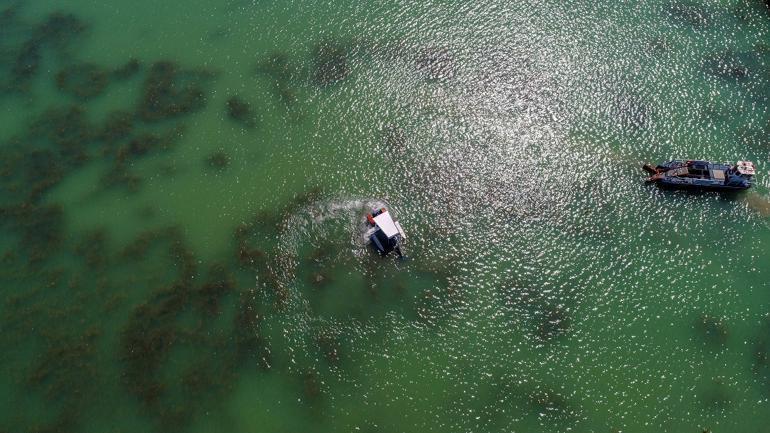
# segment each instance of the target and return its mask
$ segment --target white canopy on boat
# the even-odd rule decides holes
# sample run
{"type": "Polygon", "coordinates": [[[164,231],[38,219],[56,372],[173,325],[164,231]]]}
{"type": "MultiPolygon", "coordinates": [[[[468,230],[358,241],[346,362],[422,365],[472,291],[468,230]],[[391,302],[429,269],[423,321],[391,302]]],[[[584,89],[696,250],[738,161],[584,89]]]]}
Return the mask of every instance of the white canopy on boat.
{"type": "Polygon", "coordinates": [[[373,218],[376,224],[383,232],[389,239],[400,233],[396,224],[391,217],[389,212],[386,211],[373,218]]]}

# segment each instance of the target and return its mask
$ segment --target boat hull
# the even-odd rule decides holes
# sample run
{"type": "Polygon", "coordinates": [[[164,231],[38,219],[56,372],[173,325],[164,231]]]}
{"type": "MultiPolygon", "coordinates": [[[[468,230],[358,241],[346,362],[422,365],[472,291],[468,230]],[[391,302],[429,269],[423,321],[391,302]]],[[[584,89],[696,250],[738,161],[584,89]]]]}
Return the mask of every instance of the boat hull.
{"type": "Polygon", "coordinates": [[[664,180],[653,182],[660,188],[670,190],[683,190],[697,192],[707,192],[711,191],[718,192],[737,192],[744,191],[750,188],[750,186],[746,187],[736,187],[720,185],[703,185],[685,184],[668,182],[664,180]]]}

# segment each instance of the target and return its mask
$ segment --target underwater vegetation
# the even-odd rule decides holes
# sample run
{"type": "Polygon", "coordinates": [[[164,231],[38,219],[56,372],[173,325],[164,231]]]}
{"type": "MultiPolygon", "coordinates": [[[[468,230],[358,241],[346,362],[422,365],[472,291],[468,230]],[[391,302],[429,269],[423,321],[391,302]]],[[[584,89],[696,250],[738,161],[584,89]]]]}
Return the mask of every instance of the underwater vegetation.
{"type": "Polygon", "coordinates": [[[105,143],[104,151],[102,152],[103,156],[107,156],[115,151],[115,144],[127,138],[133,133],[135,124],[135,118],[133,114],[127,111],[113,111],[107,115],[98,134],[98,138],[105,143]]]}
{"type": "Polygon", "coordinates": [[[76,254],[84,259],[88,267],[94,270],[102,269],[107,263],[108,255],[107,256],[108,246],[108,236],[104,229],[98,229],[87,232],[76,244],[74,249],[76,254]]]}
{"type": "Polygon", "coordinates": [[[57,73],[55,77],[57,88],[61,91],[82,99],[88,99],[94,97],[103,93],[108,83],[109,72],[103,68],[91,63],[81,63],[72,65],[66,67],[57,73]]]}
{"type": "Polygon", "coordinates": [[[621,95],[616,98],[616,107],[615,107],[617,114],[620,118],[623,125],[637,130],[647,128],[650,122],[651,112],[649,107],[637,97],[630,95],[621,95]]]}
{"type": "Polygon", "coordinates": [[[450,79],[454,77],[456,73],[456,67],[454,55],[448,48],[440,47],[429,47],[421,50],[417,55],[415,62],[417,71],[421,72],[424,76],[430,80],[441,80],[450,79]]]}
{"type": "Polygon", "coordinates": [[[264,370],[270,369],[272,364],[272,357],[269,342],[262,334],[261,328],[264,317],[260,312],[257,302],[257,294],[249,292],[242,292],[238,300],[236,316],[233,328],[235,333],[235,360],[238,365],[242,365],[251,363],[258,366],[264,370]]]}
{"type": "Polygon", "coordinates": [[[123,382],[131,392],[164,428],[185,426],[202,406],[211,407],[212,400],[202,395],[204,391],[214,398],[233,386],[235,368],[250,364],[266,369],[270,366],[270,353],[267,342],[260,334],[261,314],[259,310],[259,295],[249,291],[239,291],[236,278],[224,263],[213,263],[203,273],[194,255],[185,244],[179,229],[172,227],[142,233],[120,255],[129,262],[140,262],[157,256],[158,251],[164,254],[173,265],[165,283],[159,285],[146,300],[133,308],[128,323],[121,332],[120,358],[124,366],[123,382]],[[192,364],[181,361],[179,356],[192,349],[198,354],[192,364]],[[167,368],[170,364],[174,366],[173,374],[169,375],[167,368]],[[234,312],[225,314],[234,305],[234,312]]]}
{"type": "Polygon", "coordinates": [[[64,226],[63,211],[59,205],[42,205],[24,204],[16,207],[6,208],[0,208],[0,228],[18,234],[17,251],[24,252],[29,264],[39,264],[50,257],[62,243],[64,226]]]}
{"type": "Polygon", "coordinates": [[[313,61],[314,65],[313,78],[313,82],[320,87],[326,87],[332,85],[345,79],[350,75],[351,71],[348,58],[349,54],[349,48],[341,43],[327,39],[317,44],[313,52],[313,61]]]}
{"type": "Polygon", "coordinates": [[[238,96],[231,96],[226,103],[228,117],[247,128],[255,128],[257,120],[256,116],[250,104],[238,96]]]}
{"type": "Polygon", "coordinates": [[[87,410],[86,400],[99,378],[97,364],[96,342],[102,332],[95,328],[88,328],[83,334],[75,336],[51,335],[45,337],[45,349],[30,367],[25,383],[32,389],[41,391],[49,405],[62,407],[49,422],[39,422],[34,431],[73,431],[80,427],[82,412],[87,410]]]}
{"type": "Polygon", "coordinates": [[[137,109],[139,118],[148,122],[156,122],[173,118],[198,111],[204,107],[206,103],[205,91],[208,83],[214,76],[212,72],[200,69],[183,69],[175,63],[170,61],[159,61],[151,65],[143,86],[143,95],[137,109]]]}
{"type": "Polygon", "coordinates": [[[0,54],[3,60],[0,67],[0,92],[9,93],[26,93],[33,79],[39,73],[44,54],[50,53],[59,60],[66,58],[68,47],[75,39],[87,30],[87,25],[71,14],[60,12],[55,12],[47,16],[45,20],[36,25],[32,25],[23,21],[18,15],[18,7],[12,6],[3,10],[0,14],[0,37],[0,54]],[[28,36],[19,37],[22,32],[28,36]]]}
{"type": "Polygon", "coordinates": [[[708,25],[712,18],[711,13],[701,6],[692,3],[675,1],[668,8],[668,14],[674,22],[685,24],[696,27],[702,27],[708,25]]]}
{"type": "Polygon", "coordinates": [[[52,46],[59,46],[69,43],[72,39],[86,31],[88,27],[86,24],[73,14],[61,12],[54,12],[48,16],[46,20],[38,26],[32,38],[32,40],[42,44],[48,44],[52,46]]]}
{"type": "Polygon", "coordinates": [[[225,153],[220,151],[212,154],[206,158],[206,165],[210,168],[218,170],[224,170],[229,166],[230,162],[230,157],[225,153]]]}
{"type": "Polygon", "coordinates": [[[117,80],[125,80],[129,79],[133,77],[141,71],[141,64],[139,60],[134,58],[130,58],[122,65],[118,67],[111,72],[112,77],[117,80]]]}
{"type": "Polygon", "coordinates": [[[728,338],[728,329],[723,318],[716,317],[708,315],[701,315],[695,322],[695,329],[706,344],[713,346],[724,348],[728,338]]]}
{"type": "Polygon", "coordinates": [[[282,102],[288,107],[292,107],[298,100],[297,93],[292,84],[297,81],[299,72],[297,68],[291,63],[288,55],[280,52],[276,52],[266,56],[263,60],[260,61],[256,68],[257,73],[269,77],[272,82],[274,93],[278,98],[282,102]]]}
{"type": "Polygon", "coordinates": [[[733,404],[733,400],[730,395],[729,389],[723,378],[718,377],[711,380],[700,393],[702,397],[705,407],[712,410],[719,411],[730,409],[733,404]]]}
{"type": "Polygon", "coordinates": [[[753,363],[752,370],[763,394],[770,397],[770,315],[766,315],[760,323],[757,336],[753,346],[751,354],[753,363]]]}
{"type": "Polygon", "coordinates": [[[570,331],[573,319],[570,309],[567,305],[568,298],[563,299],[562,302],[557,302],[537,289],[523,288],[514,288],[504,291],[502,301],[506,309],[513,313],[517,321],[521,321],[531,337],[543,343],[553,341],[566,334],[570,331]]]}
{"type": "Polygon", "coordinates": [[[704,64],[706,69],[710,74],[723,79],[735,80],[739,82],[751,79],[764,77],[770,69],[765,65],[766,55],[760,51],[745,51],[739,52],[727,51],[715,55],[713,58],[706,60],[704,64]]]}
{"type": "Polygon", "coordinates": [[[289,290],[280,277],[281,272],[286,270],[291,257],[286,257],[286,253],[278,250],[278,240],[280,236],[287,228],[291,217],[298,211],[319,199],[321,195],[320,189],[312,188],[307,191],[297,195],[276,212],[258,212],[250,221],[242,223],[235,229],[234,236],[236,247],[235,256],[239,265],[242,270],[256,271],[261,284],[266,285],[275,298],[279,306],[290,298],[289,290]]]}
{"type": "Polygon", "coordinates": [[[395,152],[402,154],[408,150],[408,140],[406,132],[403,128],[393,124],[387,124],[382,127],[381,131],[382,139],[387,150],[391,152],[395,152]]]}

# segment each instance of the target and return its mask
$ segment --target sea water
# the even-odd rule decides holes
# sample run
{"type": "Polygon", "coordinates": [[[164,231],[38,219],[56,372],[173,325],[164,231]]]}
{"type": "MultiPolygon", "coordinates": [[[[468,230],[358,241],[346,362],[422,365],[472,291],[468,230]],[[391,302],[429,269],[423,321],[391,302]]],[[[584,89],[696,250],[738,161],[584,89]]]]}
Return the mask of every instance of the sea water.
{"type": "Polygon", "coordinates": [[[343,431],[392,432],[770,432],[770,165],[770,11],[761,0],[603,2],[479,1],[370,2],[228,1],[41,2],[1,0],[0,7],[0,278],[3,296],[0,313],[0,431],[250,432],[343,431]],[[753,160],[759,169],[755,189],[735,196],[661,191],[644,184],[641,163],[672,159],[753,160]],[[385,205],[396,215],[407,233],[406,260],[377,257],[360,238],[365,213],[385,205]]]}

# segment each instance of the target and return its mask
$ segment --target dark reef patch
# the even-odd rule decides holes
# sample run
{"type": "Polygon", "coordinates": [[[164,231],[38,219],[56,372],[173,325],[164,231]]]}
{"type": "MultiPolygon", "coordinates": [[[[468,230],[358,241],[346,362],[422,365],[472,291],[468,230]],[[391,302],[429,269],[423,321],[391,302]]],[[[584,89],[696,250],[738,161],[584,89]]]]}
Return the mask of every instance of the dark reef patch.
{"type": "Polygon", "coordinates": [[[256,126],[256,116],[250,104],[238,96],[232,96],[226,101],[226,106],[228,117],[238,123],[247,128],[252,128],[256,126]]]}
{"type": "Polygon", "coordinates": [[[34,386],[44,386],[46,397],[53,401],[66,401],[78,396],[93,383],[97,375],[94,363],[95,349],[94,345],[95,341],[101,334],[98,330],[91,328],[83,335],[76,338],[58,337],[49,339],[48,346],[43,354],[34,365],[27,381],[34,386]]]}
{"type": "Polygon", "coordinates": [[[416,61],[416,67],[417,71],[423,74],[427,78],[434,81],[450,79],[454,77],[456,73],[456,68],[454,55],[448,48],[438,47],[429,47],[423,49],[417,54],[416,61]]]}
{"type": "Polygon", "coordinates": [[[42,59],[41,49],[40,45],[32,41],[28,41],[21,46],[16,55],[11,71],[10,85],[9,83],[10,90],[19,91],[27,91],[31,80],[39,70],[42,59]]]}
{"type": "Polygon", "coordinates": [[[742,82],[766,77],[770,69],[767,65],[767,55],[761,48],[760,50],[738,52],[728,51],[717,54],[704,62],[704,69],[711,75],[727,80],[738,82],[742,82]]]}
{"type": "Polygon", "coordinates": [[[140,119],[149,122],[156,122],[177,117],[198,111],[204,107],[206,103],[205,91],[208,81],[213,77],[213,73],[203,70],[191,70],[181,69],[176,63],[168,61],[160,61],[152,65],[145,80],[142,97],[137,111],[140,119]]]}
{"type": "Polygon", "coordinates": [[[0,226],[20,234],[17,250],[26,252],[30,263],[39,264],[55,253],[61,245],[64,238],[64,216],[62,208],[57,205],[34,205],[26,203],[10,208],[0,208],[0,226]]]}
{"type": "Polygon", "coordinates": [[[116,147],[108,144],[104,149],[105,156],[114,156],[113,162],[101,179],[101,186],[106,189],[117,187],[123,187],[130,192],[137,192],[142,184],[142,179],[132,172],[131,162],[154,153],[166,151],[172,148],[183,134],[183,130],[179,127],[159,132],[147,132],[131,136],[126,131],[133,126],[126,124],[130,120],[118,114],[116,129],[112,131],[120,145],[116,147]],[[119,138],[125,135],[125,139],[119,138]]]}
{"type": "Polygon", "coordinates": [[[406,132],[403,128],[393,124],[388,124],[383,127],[381,132],[386,150],[401,153],[405,152],[407,149],[407,144],[408,140],[406,132]]]}
{"type": "Polygon", "coordinates": [[[232,389],[238,368],[252,365],[268,370],[270,363],[270,352],[268,343],[261,333],[262,318],[259,295],[250,291],[238,292],[236,278],[224,263],[213,263],[204,273],[199,273],[198,260],[188,248],[179,229],[172,227],[143,233],[124,249],[120,256],[125,260],[124,266],[142,265],[149,260],[158,261],[158,252],[171,262],[162,266],[170,271],[144,301],[133,308],[128,323],[121,332],[120,358],[123,365],[122,381],[162,430],[183,429],[201,409],[214,407],[224,392],[232,389]],[[195,361],[188,360],[190,351],[195,351],[195,361]]]}
{"type": "Polygon", "coordinates": [[[57,88],[61,91],[81,99],[90,99],[103,93],[109,82],[109,72],[103,68],[91,63],[79,63],[66,67],[57,73],[55,77],[57,88]]]}
{"type": "Polygon", "coordinates": [[[212,169],[219,170],[224,170],[229,166],[230,162],[230,157],[226,153],[222,152],[215,152],[206,158],[206,166],[212,169]]]}
{"type": "Polygon", "coordinates": [[[729,390],[723,378],[715,378],[707,384],[700,393],[704,406],[708,409],[716,411],[721,411],[729,409],[733,406],[733,400],[730,395],[729,390]]]}
{"type": "Polygon", "coordinates": [[[298,73],[298,69],[291,63],[288,55],[280,52],[276,52],[267,56],[259,62],[256,69],[257,73],[265,75],[271,79],[275,96],[288,107],[294,106],[298,100],[297,93],[293,88],[292,83],[297,82],[298,73]]]}
{"type": "Polygon", "coordinates": [[[48,44],[54,46],[61,46],[69,42],[76,37],[83,34],[87,30],[88,26],[73,14],[61,12],[55,12],[47,16],[45,21],[38,25],[34,33],[32,40],[38,43],[48,44]]]}
{"type": "Polygon", "coordinates": [[[122,65],[114,69],[111,73],[112,77],[117,80],[125,80],[129,79],[133,77],[139,73],[141,69],[141,64],[139,60],[134,58],[131,58],[122,65]]]}
{"type": "MultiPolygon", "coordinates": [[[[114,111],[109,113],[104,121],[98,136],[99,139],[108,145],[122,141],[130,136],[134,129],[134,114],[124,111],[114,111]]],[[[111,146],[107,146],[104,153],[105,157],[112,150],[111,146]]]]}
{"type": "Polygon", "coordinates": [[[695,322],[694,326],[701,339],[707,344],[713,347],[720,347],[724,348],[727,342],[728,336],[728,328],[723,318],[716,317],[708,315],[701,315],[695,322]]]}
{"type": "Polygon", "coordinates": [[[261,327],[264,317],[260,314],[256,294],[248,292],[242,292],[237,304],[237,310],[233,327],[234,331],[234,349],[236,365],[241,365],[252,362],[264,370],[271,368],[272,362],[272,358],[268,341],[262,334],[261,327]]]}
{"type": "Polygon", "coordinates": [[[345,79],[350,75],[351,71],[348,61],[348,48],[340,43],[332,40],[324,40],[317,44],[313,52],[314,71],[313,72],[313,82],[320,87],[326,87],[339,82],[345,79]]]}
{"type": "Polygon", "coordinates": [[[94,230],[84,234],[80,240],[75,245],[75,253],[84,259],[88,267],[92,270],[101,269],[106,265],[108,256],[108,238],[106,230],[101,229],[94,230]]]}
{"type": "Polygon", "coordinates": [[[27,93],[34,77],[40,72],[44,57],[49,55],[60,64],[66,62],[68,58],[68,48],[75,39],[86,31],[87,26],[74,15],[60,12],[49,14],[44,21],[36,25],[29,25],[18,16],[18,4],[3,10],[0,17],[0,93],[27,93]]]}
{"type": "Polygon", "coordinates": [[[570,308],[567,304],[569,297],[559,302],[550,296],[546,296],[542,291],[526,288],[512,288],[502,294],[502,302],[505,308],[511,312],[513,317],[528,329],[531,337],[541,342],[551,342],[569,333],[572,325],[573,316],[570,308]]]}
{"type": "Polygon", "coordinates": [[[616,98],[615,105],[616,114],[619,118],[623,126],[632,128],[636,130],[647,128],[650,124],[651,110],[640,98],[630,95],[620,95],[616,98]]]}
{"type": "Polygon", "coordinates": [[[700,6],[695,4],[678,2],[675,2],[668,6],[668,16],[675,22],[685,24],[696,27],[700,27],[708,25],[711,19],[711,13],[700,6]]]}
{"type": "Polygon", "coordinates": [[[234,235],[236,246],[235,256],[241,270],[257,273],[260,282],[270,291],[278,305],[282,305],[288,300],[290,295],[288,287],[282,282],[281,273],[287,267],[286,262],[292,257],[287,257],[286,253],[279,251],[278,242],[281,234],[285,232],[292,217],[297,212],[320,198],[322,192],[317,188],[312,188],[307,191],[297,195],[276,212],[259,212],[250,221],[240,224],[236,229],[234,235]]]}
{"type": "Polygon", "coordinates": [[[760,324],[752,349],[752,370],[760,387],[763,394],[770,397],[770,315],[766,315],[760,324]]]}
{"type": "Polygon", "coordinates": [[[234,276],[228,272],[224,265],[216,263],[210,266],[206,280],[198,289],[195,297],[197,306],[200,310],[207,314],[217,314],[221,312],[220,304],[223,297],[228,294],[234,292],[236,288],[236,284],[234,276]]]}

